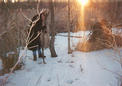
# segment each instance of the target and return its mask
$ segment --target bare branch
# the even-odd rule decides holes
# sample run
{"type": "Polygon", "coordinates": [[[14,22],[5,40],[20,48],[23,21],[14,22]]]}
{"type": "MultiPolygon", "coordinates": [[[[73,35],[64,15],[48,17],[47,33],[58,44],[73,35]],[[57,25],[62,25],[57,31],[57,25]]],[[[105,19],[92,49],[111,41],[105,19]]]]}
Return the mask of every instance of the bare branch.
{"type": "Polygon", "coordinates": [[[37,7],[37,11],[38,17],[40,15],[39,6],[40,4],[40,0],[38,0],[37,7]]]}
{"type": "Polygon", "coordinates": [[[40,14],[48,10],[45,8],[41,10],[40,13],[40,14]]]}
{"type": "Polygon", "coordinates": [[[20,11],[24,18],[31,22],[33,21],[27,17],[23,12],[21,8],[20,11]]]}

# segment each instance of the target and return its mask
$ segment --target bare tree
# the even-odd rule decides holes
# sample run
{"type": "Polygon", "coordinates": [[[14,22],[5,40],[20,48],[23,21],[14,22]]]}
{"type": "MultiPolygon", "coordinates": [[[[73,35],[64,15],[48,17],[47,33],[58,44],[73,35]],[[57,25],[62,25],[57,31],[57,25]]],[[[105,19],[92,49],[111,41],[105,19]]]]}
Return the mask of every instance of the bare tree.
{"type": "Polygon", "coordinates": [[[54,10],[54,2],[55,1],[51,0],[49,2],[49,7],[51,14],[50,28],[51,39],[50,42],[50,48],[51,56],[53,57],[57,57],[57,56],[54,45],[56,32],[55,31],[55,25],[54,27],[55,23],[55,20],[54,15],[55,17],[54,10]]]}
{"type": "Polygon", "coordinates": [[[68,22],[67,26],[68,30],[68,54],[71,54],[72,53],[70,45],[70,0],[68,0],[68,22]]]}

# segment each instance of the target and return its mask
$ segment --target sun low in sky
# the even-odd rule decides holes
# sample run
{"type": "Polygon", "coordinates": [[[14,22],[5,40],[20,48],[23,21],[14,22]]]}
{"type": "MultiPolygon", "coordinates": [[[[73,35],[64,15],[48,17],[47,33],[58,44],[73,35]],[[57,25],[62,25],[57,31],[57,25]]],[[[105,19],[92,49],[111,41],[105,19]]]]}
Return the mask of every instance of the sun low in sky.
{"type": "Polygon", "coordinates": [[[79,20],[79,28],[83,30],[87,29],[85,27],[85,6],[88,5],[89,1],[90,0],[78,0],[78,3],[82,5],[80,6],[81,8],[80,16],[78,17],[80,17],[79,20]]]}
{"type": "Polygon", "coordinates": [[[78,0],[79,2],[80,3],[84,6],[88,4],[88,0],[78,0]]]}

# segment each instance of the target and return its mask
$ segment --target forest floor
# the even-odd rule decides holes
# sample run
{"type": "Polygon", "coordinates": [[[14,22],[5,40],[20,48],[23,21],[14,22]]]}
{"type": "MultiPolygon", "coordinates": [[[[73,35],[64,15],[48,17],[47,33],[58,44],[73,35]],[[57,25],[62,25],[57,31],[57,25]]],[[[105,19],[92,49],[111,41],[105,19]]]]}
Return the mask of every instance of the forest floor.
{"type": "MultiPolygon", "coordinates": [[[[10,76],[6,85],[7,86],[119,86],[120,83],[118,74],[122,74],[122,70],[121,65],[114,59],[120,59],[118,53],[111,49],[107,49],[96,51],[91,52],[87,53],[83,52],[75,51],[71,54],[67,54],[67,37],[57,36],[56,35],[55,46],[58,57],[56,58],[51,58],[49,49],[47,49],[45,50],[46,60],[47,64],[39,64],[41,63],[41,59],[38,59],[38,61],[34,61],[32,60],[33,58],[32,53],[31,51],[27,51],[27,55],[26,58],[24,58],[25,65],[24,66],[21,70],[16,71],[10,76]]],[[[72,38],[71,41],[72,47],[76,46],[76,45],[80,39],[72,38]]],[[[79,33],[71,34],[74,35],[79,35],[84,33],[80,32],[79,33]]],[[[60,35],[67,35],[67,33],[60,33],[60,35]]],[[[120,49],[121,50],[122,52],[122,49],[120,49]]]]}

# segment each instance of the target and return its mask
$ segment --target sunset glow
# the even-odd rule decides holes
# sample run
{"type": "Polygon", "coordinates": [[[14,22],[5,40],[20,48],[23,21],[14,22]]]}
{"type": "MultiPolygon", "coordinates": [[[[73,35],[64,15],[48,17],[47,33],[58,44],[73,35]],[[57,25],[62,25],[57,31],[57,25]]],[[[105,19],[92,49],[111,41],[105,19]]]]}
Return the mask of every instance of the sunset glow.
{"type": "Polygon", "coordinates": [[[88,4],[88,0],[78,0],[78,4],[79,2],[81,4],[81,8],[79,21],[80,25],[80,29],[85,30],[86,29],[85,26],[85,8],[87,7],[84,7],[88,4]]]}
{"type": "Polygon", "coordinates": [[[84,6],[88,4],[88,0],[78,0],[79,2],[80,3],[84,6]]]}

